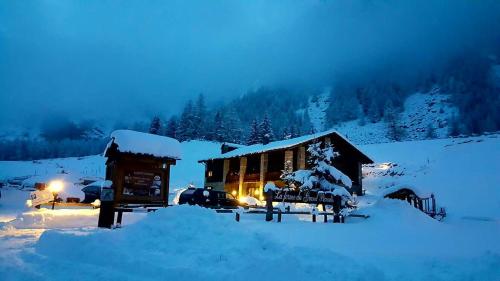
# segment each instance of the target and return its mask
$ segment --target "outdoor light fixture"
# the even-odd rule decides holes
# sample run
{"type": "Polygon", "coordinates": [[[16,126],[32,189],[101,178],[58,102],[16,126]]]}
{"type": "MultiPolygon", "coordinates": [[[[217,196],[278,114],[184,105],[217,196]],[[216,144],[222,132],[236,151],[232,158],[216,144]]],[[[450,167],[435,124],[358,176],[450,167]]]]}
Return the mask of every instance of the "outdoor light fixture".
{"type": "Polygon", "coordinates": [[[53,197],[52,211],[53,209],[54,211],[55,204],[55,200],[56,202],[58,194],[61,190],[62,191],[64,185],[62,181],[58,180],[53,180],[55,181],[51,181],[48,186],[48,190],[52,193],[53,197]]]}
{"type": "Polygon", "coordinates": [[[230,193],[234,196],[238,195],[237,194],[237,192],[238,191],[234,190],[230,193]]]}
{"type": "Polygon", "coordinates": [[[383,163],[379,165],[379,168],[385,170],[389,169],[391,167],[391,163],[383,163]]]}

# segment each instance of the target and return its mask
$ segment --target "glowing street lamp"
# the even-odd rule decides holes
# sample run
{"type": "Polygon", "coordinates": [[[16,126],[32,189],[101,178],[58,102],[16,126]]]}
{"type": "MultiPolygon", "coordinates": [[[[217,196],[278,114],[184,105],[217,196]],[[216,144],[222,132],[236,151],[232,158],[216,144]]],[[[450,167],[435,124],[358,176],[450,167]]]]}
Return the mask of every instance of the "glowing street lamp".
{"type": "Polygon", "coordinates": [[[52,211],[53,210],[54,210],[56,200],[59,192],[62,191],[64,185],[62,181],[58,180],[54,180],[49,183],[48,190],[52,193],[53,197],[52,211]]]}

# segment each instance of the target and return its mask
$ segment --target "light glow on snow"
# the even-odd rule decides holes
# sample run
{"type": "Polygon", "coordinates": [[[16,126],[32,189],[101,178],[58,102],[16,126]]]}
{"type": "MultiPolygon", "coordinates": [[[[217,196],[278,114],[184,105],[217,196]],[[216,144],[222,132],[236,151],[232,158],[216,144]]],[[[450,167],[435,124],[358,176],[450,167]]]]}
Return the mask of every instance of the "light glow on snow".
{"type": "Polygon", "coordinates": [[[61,180],[54,180],[49,183],[48,188],[49,191],[54,194],[54,193],[58,193],[62,191],[64,187],[64,182],[61,180]]]}

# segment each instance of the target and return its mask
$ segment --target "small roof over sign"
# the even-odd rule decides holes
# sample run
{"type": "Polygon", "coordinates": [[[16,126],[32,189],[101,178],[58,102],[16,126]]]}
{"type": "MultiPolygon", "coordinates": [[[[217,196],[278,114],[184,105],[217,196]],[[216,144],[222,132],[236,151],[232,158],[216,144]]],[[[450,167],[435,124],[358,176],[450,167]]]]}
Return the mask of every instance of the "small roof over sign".
{"type": "Polygon", "coordinates": [[[113,143],[117,145],[117,151],[124,153],[140,154],[163,158],[170,158],[180,160],[181,158],[181,148],[180,144],[177,140],[168,137],[128,130],[117,130],[111,133],[111,139],[107,146],[104,154],[106,155],[106,153],[113,143]]]}

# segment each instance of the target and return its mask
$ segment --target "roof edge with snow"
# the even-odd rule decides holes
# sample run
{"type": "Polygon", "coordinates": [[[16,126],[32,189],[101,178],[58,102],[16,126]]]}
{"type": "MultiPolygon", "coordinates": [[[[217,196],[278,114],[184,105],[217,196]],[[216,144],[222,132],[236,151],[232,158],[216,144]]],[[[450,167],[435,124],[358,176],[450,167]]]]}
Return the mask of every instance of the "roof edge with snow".
{"type": "Polygon", "coordinates": [[[314,140],[323,137],[330,135],[337,135],[341,140],[345,142],[356,151],[366,164],[375,162],[372,159],[362,152],[353,144],[342,135],[335,130],[330,130],[322,132],[306,135],[295,138],[290,139],[271,142],[267,144],[256,144],[248,146],[244,146],[228,152],[219,154],[207,159],[199,160],[199,162],[205,162],[210,160],[225,159],[240,157],[247,155],[256,154],[278,150],[292,148],[314,140]]]}

